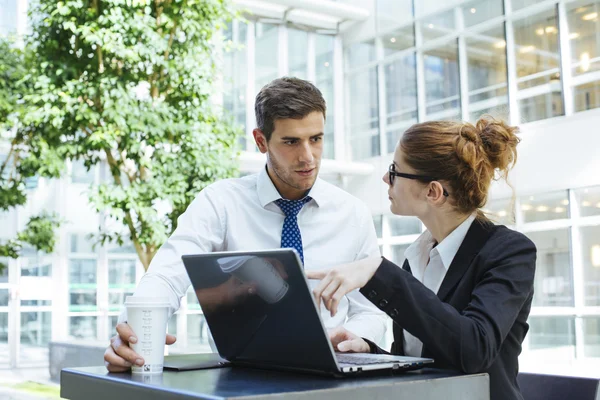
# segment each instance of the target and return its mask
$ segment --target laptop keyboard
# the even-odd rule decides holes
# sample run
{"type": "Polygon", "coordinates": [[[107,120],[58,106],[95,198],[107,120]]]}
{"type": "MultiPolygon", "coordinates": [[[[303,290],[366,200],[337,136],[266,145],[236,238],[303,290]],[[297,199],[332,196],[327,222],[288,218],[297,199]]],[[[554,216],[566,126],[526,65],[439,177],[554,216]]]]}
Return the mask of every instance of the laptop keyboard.
{"type": "Polygon", "coordinates": [[[339,363],[355,365],[367,365],[374,364],[391,363],[401,361],[397,359],[391,360],[386,360],[381,358],[375,357],[371,357],[367,355],[365,356],[360,356],[352,355],[352,356],[341,354],[337,354],[336,356],[339,363]]]}

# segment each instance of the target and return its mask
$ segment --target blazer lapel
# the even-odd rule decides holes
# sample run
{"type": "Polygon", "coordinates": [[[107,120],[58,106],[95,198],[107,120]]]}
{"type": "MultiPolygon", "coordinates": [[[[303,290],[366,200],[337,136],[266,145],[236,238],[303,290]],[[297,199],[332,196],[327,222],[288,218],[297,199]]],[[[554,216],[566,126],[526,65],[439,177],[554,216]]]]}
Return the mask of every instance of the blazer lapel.
{"type": "Polygon", "coordinates": [[[487,240],[492,231],[493,224],[475,219],[468,231],[456,255],[453,260],[439,289],[437,294],[439,299],[444,301],[451,291],[458,283],[470,265],[473,259],[483,246],[487,240]]]}

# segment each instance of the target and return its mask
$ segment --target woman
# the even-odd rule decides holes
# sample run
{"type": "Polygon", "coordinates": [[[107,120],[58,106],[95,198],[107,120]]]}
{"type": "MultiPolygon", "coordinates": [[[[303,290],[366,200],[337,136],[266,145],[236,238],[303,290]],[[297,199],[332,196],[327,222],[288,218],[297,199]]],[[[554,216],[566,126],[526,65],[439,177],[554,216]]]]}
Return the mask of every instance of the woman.
{"type": "MultiPolygon", "coordinates": [[[[517,129],[490,118],[482,118],[476,124],[441,121],[428,122],[414,125],[404,133],[396,149],[393,162],[382,179],[389,187],[390,208],[393,214],[418,217],[427,229],[405,252],[406,259],[402,268],[383,258],[370,258],[324,271],[307,271],[307,278],[322,280],[313,292],[318,302],[322,301],[333,315],[343,295],[357,288],[371,301],[394,320],[394,341],[391,354],[430,357],[435,360],[435,366],[471,373],[486,372],[490,375],[491,399],[522,399],[517,381],[518,361],[522,343],[528,330],[527,320],[532,302],[536,252],[534,244],[522,234],[490,222],[481,211],[487,200],[490,183],[497,175],[505,178],[516,161],[517,129]]],[[[387,353],[375,345],[341,328],[332,333],[333,344],[339,351],[387,353]]]]}

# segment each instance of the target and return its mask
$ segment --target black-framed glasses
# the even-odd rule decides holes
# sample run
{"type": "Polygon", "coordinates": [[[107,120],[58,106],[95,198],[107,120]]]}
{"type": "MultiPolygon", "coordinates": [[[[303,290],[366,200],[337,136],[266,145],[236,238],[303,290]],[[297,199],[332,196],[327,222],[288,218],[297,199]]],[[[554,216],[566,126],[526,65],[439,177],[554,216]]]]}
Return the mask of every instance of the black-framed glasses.
{"type": "MultiPolygon", "coordinates": [[[[439,179],[429,176],[411,174],[398,172],[395,169],[395,165],[392,161],[388,169],[388,176],[390,184],[392,187],[396,176],[408,179],[419,180],[425,182],[429,182],[438,181],[439,179]]],[[[447,198],[449,194],[445,188],[443,188],[443,195],[447,198]]]]}

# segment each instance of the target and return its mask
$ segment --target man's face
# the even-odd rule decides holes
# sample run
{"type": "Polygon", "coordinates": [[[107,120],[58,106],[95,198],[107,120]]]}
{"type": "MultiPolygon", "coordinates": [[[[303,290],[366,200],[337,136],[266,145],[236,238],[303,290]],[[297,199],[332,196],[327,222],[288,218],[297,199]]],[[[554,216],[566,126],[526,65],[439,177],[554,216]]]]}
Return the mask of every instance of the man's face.
{"type": "Polygon", "coordinates": [[[324,117],[321,112],[315,111],[300,119],[283,119],[274,121],[274,130],[268,143],[261,130],[255,129],[254,134],[257,145],[262,153],[267,153],[267,164],[269,175],[278,190],[283,197],[290,200],[302,198],[306,192],[313,186],[319,171],[323,147],[324,117]]]}

